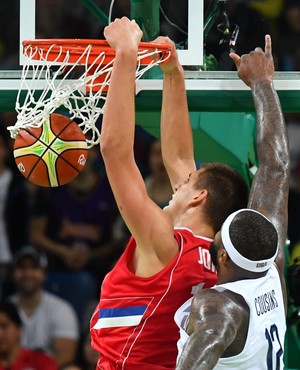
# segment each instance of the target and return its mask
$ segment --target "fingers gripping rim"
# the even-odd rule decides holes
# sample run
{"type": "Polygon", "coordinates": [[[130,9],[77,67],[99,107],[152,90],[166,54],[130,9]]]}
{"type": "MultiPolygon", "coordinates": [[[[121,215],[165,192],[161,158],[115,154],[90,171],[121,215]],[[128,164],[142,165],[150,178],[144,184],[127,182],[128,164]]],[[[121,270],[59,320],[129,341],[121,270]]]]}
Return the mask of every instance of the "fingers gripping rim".
{"type": "MultiPolygon", "coordinates": [[[[45,60],[50,61],[63,62],[65,55],[69,53],[69,63],[75,63],[80,61],[80,64],[91,64],[99,55],[99,53],[105,53],[105,60],[103,61],[103,65],[109,64],[115,57],[115,51],[110,46],[106,40],[80,39],[37,39],[35,40],[27,40],[23,41],[23,52],[28,57],[37,60],[45,60]],[[86,58],[81,58],[87,47],[90,47],[90,52],[86,58]],[[30,50],[36,50],[36,52],[32,54],[29,53],[30,50]],[[58,54],[62,56],[57,59],[58,54]]],[[[148,64],[152,62],[152,58],[151,57],[152,53],[157,53],[161,54],[161,58],[165,63],[171,55],[171,46],[172,45],[152,42],[140,42],[139,51],[139,55],[147,55],[147,51],[150,55],[149,59],[148,57],[143,59],[144,64],[148,64]]]]}

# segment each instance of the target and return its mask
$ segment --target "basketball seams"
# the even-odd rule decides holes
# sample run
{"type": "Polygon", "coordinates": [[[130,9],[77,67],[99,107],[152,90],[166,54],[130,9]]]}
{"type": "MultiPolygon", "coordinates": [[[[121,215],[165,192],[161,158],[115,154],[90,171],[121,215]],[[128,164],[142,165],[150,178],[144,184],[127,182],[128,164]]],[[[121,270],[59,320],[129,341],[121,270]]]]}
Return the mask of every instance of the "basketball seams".
{"type": "MultiPolygon", "coordinates": [[[[42,131],[41,130],[40,136],[36,135],[32,132],[29,130],[25,128],[24,131],[25,131],[37,141],[28,145],[25,145],[20,148],[16,149],[24,149],[32,147],[32,145],[36,143],[37,142],[41,142],[42,144],[46,146],[46,147],[44,150],[42,155],[39,155],[33,152],[32,152],[28,154],[21,154],[20,156],[16,156],[15,158],[20,160],[27,157],[32,156],[37,157],[37,161],[36,162],[31,168],[26,177],[29,181],[30,179],[30,177],[34,171],[38,164],[41,160],[45,163],[45,162],[42,158],[45,152],[46,151],[47,151],[47,144],[40,140],[40,137],[42,133],[42,131]]],[[[48,182],[50,185],[50,181],[48,171],[47,173],[48,178],[48,182]]]]}
{"type": "MultiPolygon", "coordinates": [[[[50,126],[51,130],[56,136],[59,140],[69,142],[79,142],[83,141],[79,139],[78,140],[74,139],[70,140],[60,139],[59,137],[71,124],[75,122],[77,124],[75,121],[73,121],[70,119],[68,123],[61,129],[57,135],[54,132],[52,125],[52,115],[50,121],[50,126]]],[[[60,158],[66,163],[70,166],[78,173],[80,172],[73,164],[62,156],[63,153],[65,153],[65,151],[61,153],[57,153],[59,158],[60,158]]],[[[66,150],[78,150],[78,148],[69,148],[66,150]]],[[[57,169],[57,161],[56,159],[55,163],[56,171],[57,169]]],[[[55,140],[54,138],[53,143],[55,140]]],[[[50,148],[51,150],[53,149],[51,148],[50,148]]],[[[51,144],[52,146],[52,143],[51,144]]]]}
{"type": "MultiPolygon", "coordinates": [[[[40,137],[35,139],[41,142],[46,146],[46,148],[44,152],[41,156],[41,158],[48,168],[48,166],[47,161],[44,161],[43,158],[47,151],[50,151],[54,153],[57,157],[54,162],[55,168],[55,172],[59,171],[58,170],[58,158],[59,158],[64,162],[74,169],[77,173],[78,175],[80,171],[69,161],[63,157],[63,153],[67,151],[78,150],[78,146],[77,148],[69,148],[59,153],[51,146],[58,140],[63,143],[64,142],[82,142],[82,140],[78,139],[73,140],[75,139],[69,140],[61,139],[60,136],[70,125],[74,123],[75,122],[70,119],[69,120],[61,130],[56,133],[53,126],[52,121],[52,120],[54,116],[50,116],[49,122],[50,124],[49,126],[50,130],[54,137],[52,141],[48,144],[44,142],[41,138],[43,131],[41,133],[40,137]]],[[[57,182],[60,186],[60,182],[58,177],[56,177],[57,182]]],[[[48,179],[50,180],[49,171],[48,172],[48,179]]],[[[83,147],[81,150],[85,150],[83,147]]],[[[48,182],[51,183],[50,181],[48,182]]]]}
{"type": "Polygon", "coordinates": [[[52,120],[56,117],[53,115],[51,116],[50,117],[49,122],[50,124],[50,128],[54,135],[59,136],[64,130],[66,128],[75,121],[70,120],[72,119],[66,116],[65,117],[69,120],[58,133],[57,135],[55,132],[55,130],[53,125],[52,124],[52,120]]]}
{"type": "MultiPolygon", "coordinates": [[[[70,140],[68,141],[60,138],[59,136],[69,125],[73,123],[73,121],[70,121],[58,134],[54,133],[53,128],[50,126],[51,131],[55,137],[54,138],[51,142],[50,144],[45,143],[41,138],[41,137],[35,139],[45,145],[45,149],[43,153],[39,158],[39,160],[42,160],[46,165],[48,169],[47,175],[48,175],[49,184],[51,184],[50,179],[49,173],[50,169],[49,170],[48,163],[43,158],[45,154],[49,151],[53,152],[57,157],[55,160],[55,169],[57,173],[58,160],[57,162],[58,158],[59,158],[71,167],[79,174],[80,170],[69,161],[65,158],[63,156],[64,153],[68,151],[72,151],[79,150],[85,151],[88,149],[82,148],[77,148],[79,147],[65,149],[65,150],[60,153],[59,153],[51,146],[56,142],[54,141],[58,140],[62,142],[82,142],[82,140],[70,140]]],[[[56,177],[56,178],[58,185],[61,185],[58,177],[56,177]]],[[[36,167],[37,166],[39,161],[38,160],[35,166],[36,167]]],[[[28,178],[29,180],[29,175],[28,178]]]]}
{"type": "Polygon", "coordinates": [[[36,162],[31,168],[27,176],[24,177],[27,178],[29,181],[29,178],[32,173],[36,167],[38,163],[41,159],[41,157],[34,153],[28,153],[30,154],[25,154],[21,156],[15,158],[18,159],[25,158],[31,156],[37,157],[37,161],[36,162]]]}
{"type": "MultiPolygon", "coordinates": [[[[52,148],[46,143],[42,140],[41,139],[42,133],[43,135],[43,131],[42,129],[39,136],[34,134],[34,133],[27,129],[25,129],[26,132],[36,140],[36,142],[32,144],[25,146],[21,146],[23,147],[19,149],[29,148],[37,142],[41,143],[44,147],[44,149],[41,155],[39,155],[33,152],[29,154],[28,155],[24,154],[16,158],[23,158],[27,156],[36,156],[38,159],[34,165],[31,168],[26,178],[30,181],[30,178],[34,171],[42,160],[43,164],[44,163],[47,169],[46,173],[47,175],[48,184],[51,184],[49,172],[48,164],[43,158],[45,154],[49,149],[52,150],[52,148]]],[[[54,141],[57,138],[55,137],[54,141]]],[[[59,181],[56,182],[59,184],[59,181]]]]}
{"type": "MultiPolygon", "coordinates": [[[[77,150],[86,151],[86,149],[82,148],[69,148],[60,153],[59,153],[42,141],[38,139],[36,140],[38,141],[45,145],[45,149],[41,155],[35,154],[37,153],[22,154],[14,158],[23,158],[29,156],[33,156],[37,157],[37,161],[34,167],[38,164],[39,160],[42,160],[45,164],[46,162],[43,158],[46,152],[49,151],[53,152],[57,157],[57,158],[61,158],[64,162],[70,166],[79,173],[80,172],[70,161],[63,157],[63,154],[69,151],[73,151],[77,150]]],[[[19,149],[29,148],[33,145],[31,144],[27,146],[24,146],[19,149]]]]}
{"type": "MultiPolygon", "coordinates": [[[[41,143],[45,146],[45,150],[44,150],[42,155],[38,157],[42,158],[45,152],[50,149],[51,150],[52,150],[51,146],[54,141],[56,140],[57,136],[55,136],[55,137],[50,144],[48,144],[44,141],[41,138],[41,137],[43,133],[43,128],[41,131],[40,136],[35,135],[35,134],[27,129],[25,129],[26,132],[36,139],[36,141],[40,142],[41,143]]],[[[34,144],[29,144],[31,145],[23,146],[21,147],[23,148],[29,148],[34,144]]],[[[53,131],[52,131],[54,135],[55,135],[53,131]]]]}
{"type": "MultiPolygon", "coordinates": [[[[30,180],[30,177],[34,171],[34,170],[38,165],[40,161],[41,163],[41,160],[44,164],[45,163],[47,170],[48,168],[48,164],[44,161],[42,157],[39,157],[39,159],[36,163],[31,169],[27,177],[28,180],[30,180]]],[[[49,171],[46,171],[47,178],[48,182],[48,184],[51,184],[49,173],[49,171]]],[[[57,181],[58,183],[60,182],[58,181],[57,181]]]]}
{"type": "MultiPolygon", "coordinates": [[[[42,131],[41,129],[40,135],[40,136],[38,136],[34,134],[35,133],[30,130],[26,128],[24,128],[24,132],[25,131],[30,135],[37,140],[39,140],[39,137],[41,136],[42,132],[42,131]]],[[[23,147],[25,147],[24,145],[23,147]]]]}
{"type": "MultiPolygon", "coordinates": [[[[60,154],[59,153],[58,157],[68,164],[71,167],[79,173],[80,171],[70,162],[66,159],[60,154]]],[[[68,149],[72,151],[73,150],[79,150],[75,148],[73,149],[68,149]]],[[[55,166],[57,166],[57,160],[55,163],[55,166]]],[[[65,153],[64,151],[63,153],[65,153]]]]}
{"type": "MultiPolygon", "coordinates": [[[[82,131],[76,122],[71,120],[70,118],[69,122],[58,132],[58,134],[55,133],[52,126],[52,115],[50,118],[50,126],[51,130],[55,136],[59,138],[59,137],[71,124],[75,123],[77,125],[78,129],[82,131]]],[[[70,139],[72,140],[63,139],[63,141],[70,142],[68,141],[80,142],[83,140],[81,139],[70,139]]],[[[61,138],[60,140],[62,140],[61,138]]]]}
{"type": "Polygon", "coordinates": [[[67,117],[57,114],[53,114],[46,120],[41,128],[24,128],[25,133],[15,140],[14,151],[15,159],[22,174],[30,181],[38,185],[45,186],[58,186],[63,185],[70,181],[80,173],[87,159],[88,149],[85,136],[78,124],[67,117]],[[25,171],[20,168],[23,166],[25,171]]]}

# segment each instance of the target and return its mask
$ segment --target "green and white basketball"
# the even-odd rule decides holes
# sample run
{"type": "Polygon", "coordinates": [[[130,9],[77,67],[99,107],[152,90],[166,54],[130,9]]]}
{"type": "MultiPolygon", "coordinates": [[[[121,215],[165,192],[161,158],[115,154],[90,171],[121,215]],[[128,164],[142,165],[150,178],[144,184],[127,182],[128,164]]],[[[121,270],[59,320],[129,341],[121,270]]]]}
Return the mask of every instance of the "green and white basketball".
{"type": "Polygon", "coordinates": [[[57,114],[51,114],[41,127],[28,127],[20,130],[14,141],[14,155],[17,166],[20,172],[31,182],[37,185],[47,187],[54,187],[66,184],[76,177],[83,168],[86,162],[88,154],[87,142],[84,134],[76,122],[63,115],[57,114]]]}

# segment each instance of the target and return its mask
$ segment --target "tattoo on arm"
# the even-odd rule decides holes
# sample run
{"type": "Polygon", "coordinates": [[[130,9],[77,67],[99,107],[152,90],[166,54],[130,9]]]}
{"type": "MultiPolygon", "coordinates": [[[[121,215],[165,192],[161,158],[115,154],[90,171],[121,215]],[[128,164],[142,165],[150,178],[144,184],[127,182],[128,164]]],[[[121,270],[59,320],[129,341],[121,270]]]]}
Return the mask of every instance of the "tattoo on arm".
{"type": "Polygon", "coordinates": [[[218,292],[207,290],[208,294],[194,297],[190,319],[191,318],[192,333],[186,344],[182,355],[177,366],[176,370],[208,370],[213,369],[219,359],[227,348],[235,338],[239,327],[242,321],[242,314],[241,307],[236,304],[233,300],[229,298],[224,294],[218,292]]]}
{"type": "Polygon", "coordinates": [[[255,176],[252,186],[249,199],[249,207],[260,211],[268,217],[274,224],[278,232],[280,249],[278,257],[281,269],[284,261],[284,248],[287,232],[287,202],[289,186],[289,177],[290,169],[288,143],[286,129],[283,115],[280,104],[279,98],[276,91],[271,83],[261,82],[252,87],[252,92],[257,114],[257,135],[256,140],[259,163],[259,168],[255,176]]]}

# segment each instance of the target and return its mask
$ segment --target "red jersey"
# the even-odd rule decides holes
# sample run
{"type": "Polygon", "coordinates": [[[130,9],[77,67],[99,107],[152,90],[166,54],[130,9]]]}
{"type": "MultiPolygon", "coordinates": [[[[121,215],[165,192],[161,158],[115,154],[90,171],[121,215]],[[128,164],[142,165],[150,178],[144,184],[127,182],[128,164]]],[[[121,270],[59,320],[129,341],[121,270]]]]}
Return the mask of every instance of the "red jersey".
{"type": "Polygon", "coordinates": [[[197,289],[207,288],[215,285],[217,278],[215,268],[212,264],[209,251],[211,239],[194,235],[190,230],[183,228],[176,228],[173,233],[180,247],[178,253],[168,266],[153,276],[145,278],[134,275],[127,267],[132,257],[136,247],[135,239],[131,238],[124,252],[115,266],[106,276],[102,284],[100,301],[91,319],[91,334],[93,347],[100,352],[100,356],[97,368],[99,370],[123,369],[130,370],[157,370],[174,369],[177,355],[177,342],[179,338],[179,331],[174,319],[174,314],[179,307],[194,294],[197,289]]]}
{"type": "Polygon", "coordinates": [[[57,370],[57,365],[53,358],[46,354],[42,352],[33,350],[28,350],[22,348],[16,361],[11,367],[3,367],[0,362],[0,370],[57,370]]]}

